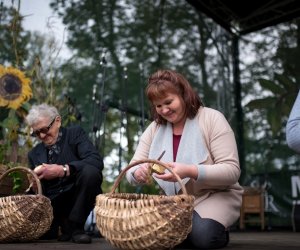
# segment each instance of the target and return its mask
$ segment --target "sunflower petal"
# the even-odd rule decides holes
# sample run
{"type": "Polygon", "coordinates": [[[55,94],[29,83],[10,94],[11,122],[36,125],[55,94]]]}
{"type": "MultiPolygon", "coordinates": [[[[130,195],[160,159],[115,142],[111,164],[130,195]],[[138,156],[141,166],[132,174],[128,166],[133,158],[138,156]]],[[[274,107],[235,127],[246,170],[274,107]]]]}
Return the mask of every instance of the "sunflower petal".
{"type": "Polygon", "coordinates": [[[17,109],[25,102],[26,102],[32,97],[31,80],[25,76],[25,73],[16,68],[12,67],[5,67],[2,65],[0,65],[0,106],[8,108],[17,109]]]}

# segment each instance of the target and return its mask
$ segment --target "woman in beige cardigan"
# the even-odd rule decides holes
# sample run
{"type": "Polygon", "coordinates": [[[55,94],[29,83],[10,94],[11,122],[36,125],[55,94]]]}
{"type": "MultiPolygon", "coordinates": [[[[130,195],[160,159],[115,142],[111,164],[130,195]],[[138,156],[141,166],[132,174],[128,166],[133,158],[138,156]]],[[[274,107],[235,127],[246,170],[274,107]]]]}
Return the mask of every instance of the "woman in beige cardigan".
{"type": "MultiPolygon", "coordinates": [[[[143,134],[131,162],[143,159],[157,159],[161,152],[166,151],[161,160],[166,163],[181,177],[189,194],[195,195],[194,210],[192,224],[192,230],[183,245],[201,249],[218,248],[225,247],[229,241],[229,228],[239,217],[243,191],[238,182],[240,175],[239,161],[234,133],[224,116],[219,112],[213,109],[204,107],[199,96],[192,88],[188,81],[180,74],[171,70],[158,70],[149,79],[146,94],[151,104],[151,109],[154,120],[148,127],[143,134]]],[[[173,195],[179,193],[181,189],[174,176],[166,170],[163,174],[153,174],[154,178],[167,195],[173,195]]],[[[146,183],[148,179],[148,168],[147,164],[132,167],[126,174],[127,180],[134,185],[141,185],[146,183]]]]}

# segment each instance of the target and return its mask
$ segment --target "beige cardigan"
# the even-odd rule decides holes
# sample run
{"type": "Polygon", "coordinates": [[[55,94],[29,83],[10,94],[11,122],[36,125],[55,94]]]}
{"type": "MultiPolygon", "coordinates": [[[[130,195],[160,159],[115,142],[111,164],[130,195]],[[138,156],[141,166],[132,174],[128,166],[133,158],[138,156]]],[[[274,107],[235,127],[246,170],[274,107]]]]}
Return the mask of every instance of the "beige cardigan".
{"type": "MultiPolygon", "coordinates": [[[[198,166],[199,172],[198,181],[191,179],[187,182],[186,186],[188,193],[194,195],[196,199],[194,204],[196,212],[203,218],[211,218],[223,224],[226,228],[232,225],[239,217],[243,190],[238,181],[240,175],[240,171],[238,155],[234,134],[229,124],[221,112],[213,109],[201,107],[195,119],[198,121],[207,149],[209,153],[204,161],[198,166]]],[[[131,162],[142,159],[148,158],[150,145],[159,126],[153,121],[147,128],[143,134],[131,162]]],[[[129,171],[125,174],[129,182],[134,183],[134,179],[129,171]]]]}

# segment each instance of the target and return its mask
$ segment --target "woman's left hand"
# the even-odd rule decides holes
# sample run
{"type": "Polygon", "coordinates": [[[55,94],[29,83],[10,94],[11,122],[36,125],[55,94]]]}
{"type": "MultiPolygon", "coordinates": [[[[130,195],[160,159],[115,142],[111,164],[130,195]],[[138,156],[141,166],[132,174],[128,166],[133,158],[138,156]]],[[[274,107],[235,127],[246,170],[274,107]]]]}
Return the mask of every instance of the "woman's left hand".
{"type": "MultiPolygon", "coordinates": [[[[197,179],[198,173],[196,166],[191,164],[187,164],[175,162],[171,162],[169,163],[165,163],[168,167],[172,168],[173,171],[182,179],[186,178],[187,177],[197,179]]],[[[153,174],[153,176],[159,179],[166,181],[173,182],[177,182],[177,180],[176,178],[170,171],[166,170],[164,174],[153,174]]]]}

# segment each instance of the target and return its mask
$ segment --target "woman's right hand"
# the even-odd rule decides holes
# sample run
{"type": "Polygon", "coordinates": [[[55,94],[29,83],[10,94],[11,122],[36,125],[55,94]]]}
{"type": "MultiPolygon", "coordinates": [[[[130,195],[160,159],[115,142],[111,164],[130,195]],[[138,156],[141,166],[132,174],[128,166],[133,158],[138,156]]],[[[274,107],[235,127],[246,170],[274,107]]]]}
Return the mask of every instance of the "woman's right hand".
{"type": "Polygon", "coordinates": [[[150,183],[149,182],[150,178],[151,180],[150,173],[150,168],[149,163],[142,163],[144,164],[140,164],[138,168],[133,172],[133,176],[137,182],[137,183],[142,184],[150,183]]]}

